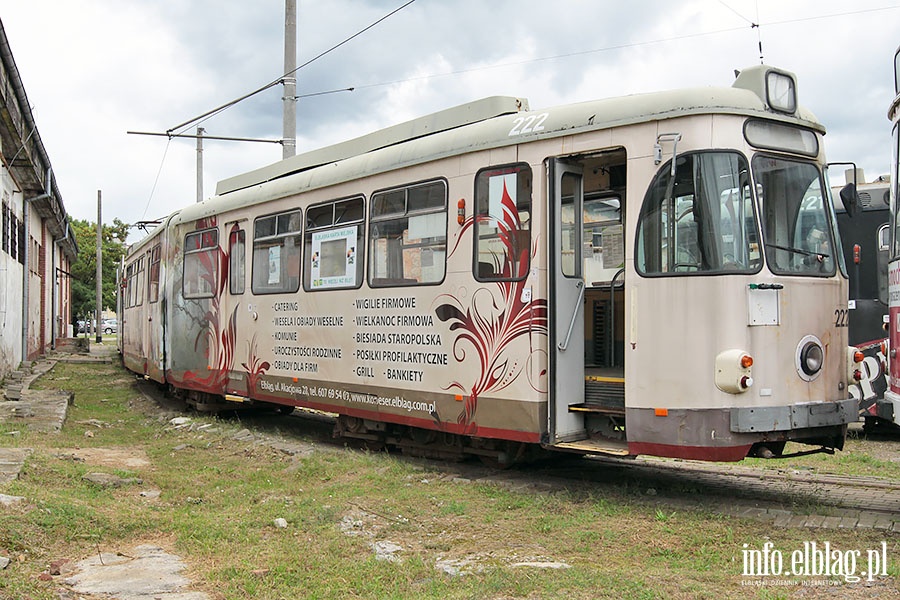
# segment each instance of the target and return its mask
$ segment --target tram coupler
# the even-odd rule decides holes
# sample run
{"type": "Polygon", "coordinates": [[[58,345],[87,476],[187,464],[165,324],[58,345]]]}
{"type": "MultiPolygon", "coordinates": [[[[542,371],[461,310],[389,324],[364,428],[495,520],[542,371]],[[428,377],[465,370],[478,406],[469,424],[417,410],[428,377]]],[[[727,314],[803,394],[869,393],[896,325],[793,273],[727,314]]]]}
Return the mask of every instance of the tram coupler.
{"type": "Polygon", "coordinates": [[[796,452],[786,454],[773,452],[766,444],[758,444],[753,446],[748,454],[748,457],[756,457],[766,459],[779,459],[800,457],[810,455],[821,453],[832,455],[836,454],[834,448],[822,447],[816,449],[796,452]]]}

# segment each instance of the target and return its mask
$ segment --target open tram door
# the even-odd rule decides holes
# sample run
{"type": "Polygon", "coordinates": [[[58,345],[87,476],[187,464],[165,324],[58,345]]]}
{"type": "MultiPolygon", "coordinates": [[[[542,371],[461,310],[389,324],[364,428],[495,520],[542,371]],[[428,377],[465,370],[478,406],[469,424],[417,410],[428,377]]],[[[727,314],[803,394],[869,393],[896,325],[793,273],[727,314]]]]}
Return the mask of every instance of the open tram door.
{"type": "Polygon", "coordinates": [[[569,410],[570,405],[581,405],[584,401],[584,302],[585,284],[583,274],[582,250],[584,182],[581,164],[571,164],[555,158],[549,161],[550,200],[549,205],[549,270],[550,382],[548,416],[549,445],[553,445],[586,438],[585,420],[583,415],[569,410]]]}
{"type": "Polygon", "coordinates": [[[548,168],[549,194],[549,251],[550,377],[548,419],[548,444],[558,449],[619,456],[628,455],[624,426],[625,408],[624,385],[624,241],[622,220],[625,191],[626,152],[619,147],[570,159],[551,159],[548,168]]]}

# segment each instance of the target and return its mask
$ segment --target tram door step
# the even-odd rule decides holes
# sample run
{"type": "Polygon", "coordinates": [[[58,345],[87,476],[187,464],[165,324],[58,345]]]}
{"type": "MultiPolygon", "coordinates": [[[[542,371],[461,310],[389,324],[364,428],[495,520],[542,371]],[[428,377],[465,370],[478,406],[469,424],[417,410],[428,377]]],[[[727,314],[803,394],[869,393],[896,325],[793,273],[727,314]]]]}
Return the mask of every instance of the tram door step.
{"type": "Polygon", "coordinates": [[[586,412],[625,415],[625,394],[624,379],[608,377],[585,377],[585,403],[569,405],[569,410],[576,412],[586,412]]]}
{"type": "Polygon", "coordinates": [[[587,440],[564,442],[554,445],[554,448],[588,454],[624,457],[630,454],[628,450],[627,442],[623,441],[609,440],[599,440],[587,439],[587,440]]]}

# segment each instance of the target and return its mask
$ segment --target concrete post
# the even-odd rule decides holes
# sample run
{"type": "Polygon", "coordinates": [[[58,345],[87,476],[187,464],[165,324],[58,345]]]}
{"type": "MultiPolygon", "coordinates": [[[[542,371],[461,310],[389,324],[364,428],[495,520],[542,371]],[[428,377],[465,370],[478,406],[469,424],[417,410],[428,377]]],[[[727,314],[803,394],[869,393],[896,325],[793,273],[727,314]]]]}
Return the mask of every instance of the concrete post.
{"type": "Polygon", "coordinates": [[[98,189],[97,198],[97,225],[96,248],[96,309],[95,326],[96,330],[95,339],[96,343],[102,343],[102,263],[102,220],[101,197],[101,191],[98,189]]]}
{"type": "Polygon", "coordinates": [[[296,0],[285,0],[284,80],[283,115],[283,158],[290,158],[296,154],[296,76],[297,33],[296,0]]]}

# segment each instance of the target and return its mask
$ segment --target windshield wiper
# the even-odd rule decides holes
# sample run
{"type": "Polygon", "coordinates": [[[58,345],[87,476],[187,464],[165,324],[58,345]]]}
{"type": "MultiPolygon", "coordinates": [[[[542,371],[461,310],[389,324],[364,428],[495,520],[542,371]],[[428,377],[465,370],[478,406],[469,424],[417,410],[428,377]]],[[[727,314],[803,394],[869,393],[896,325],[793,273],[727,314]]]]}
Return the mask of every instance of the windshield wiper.
{"type": "Polygon", "coordinates": [[[804,256],[811,257],[815,257],[830,258],[830,254],[819,252],[813,252],[799,248],[788,247],[770,243],[765,243],[765,246],[770,247],[789,252],[800,254],[804,256]]]}

